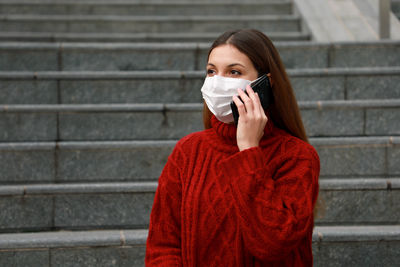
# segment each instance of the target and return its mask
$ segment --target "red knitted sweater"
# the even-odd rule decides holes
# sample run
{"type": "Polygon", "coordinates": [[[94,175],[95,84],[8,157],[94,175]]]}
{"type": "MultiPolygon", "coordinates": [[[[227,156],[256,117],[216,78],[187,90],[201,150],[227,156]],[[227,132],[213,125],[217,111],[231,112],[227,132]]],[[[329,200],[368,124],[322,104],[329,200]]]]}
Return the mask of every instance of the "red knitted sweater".
{"type": "Polygon", "coordinates": [[[179,140],[169,157],[159,179],[151,213],[145,260],[146,266],[195,266],[202,267],[219,266],[312,266],[313,262],[312,250],[313,210],[318,194],[318,179],[320,167],[318,154],[312,146],[274,126],[270,119],[267,124],[259,146],[239,151],[236,141],[236,126],[218,121],[214,115],[211,119],[212,128],[190,134],[179,140]]]}

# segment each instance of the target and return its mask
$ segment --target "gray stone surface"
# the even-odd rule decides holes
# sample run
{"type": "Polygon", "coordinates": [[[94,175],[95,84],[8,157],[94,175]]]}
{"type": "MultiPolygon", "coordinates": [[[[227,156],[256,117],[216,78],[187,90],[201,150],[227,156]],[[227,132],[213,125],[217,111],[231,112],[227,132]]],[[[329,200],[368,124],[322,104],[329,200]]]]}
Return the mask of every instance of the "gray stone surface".
{"type": "Polygon", "coordinates": [[[330,55],[330,67],[357,67],[367,66],[371,67],[376,66],[398,66],[400,61],[400,47],[397,43],[393,42],[393,43],[388,42],[387,46],[384,43],[380,44],[375,43],[360,45],[342,45],[338,44],[334,45],[334,50],[331,50],[330,55]]]}
{"type": "MultiPolygon", "coordinates": [[[[62,60],[63,70],[179,70],[203,70],[206,63],[207,53],[210,43],[193,44],[161,44],[157,45],[143,44],[132,44],[128,45],[114,44],[67,44],[62,44],[62,60]],[[157,60],[148,60],[149,56],[157,60]]],[[[328,62],[332,67],[397,66],[398,58],[390,55],[398,50],[397,42],[357,44],[336,44],[332,46],[325,44],[317,44],[301,42],[276,42],[276,46],[287,69],[288,68],[323,68],[328,67],[328,62]]],[[[28,43],[23,46],[16,43],[9,43],[1,46],[0,53],[7,55],[2,58],[2,70],[57,70],[57,45],[40,45],[28,43]],[[47,60],[43,52],[51,59],[47,60]]]]}
{"type": "Polygon", "coordinates": [[[10,196],[8,197],[0,197],[0,210],[2,211],[2,215],[0,218],[0,232],[23,229],[38,230],[50,228],[52,226],[53,208],[53,202],[51,198],[39,196],[15,197],[10,196]]]}
{"type": "MultiPolygon", "coordinates": [[[[3,107],[6,112],[0,113],[0,124],[6,129],[0,139],[6,141],[60,140],[64,141],[93,140],[153,140],[178,139],[190,133],[203,130],[202,122],[202,104],[198,103],[158,104],[126,104],[54,105],[8,106],[3,107]]],[[[377,101],[313,101],[299,102],[302,118],[309,137],[330,136],[344,136],[383,135],[398,134],[399,130],[397,125],[400,102],[395,100],[377,101]]]]}
{"type": "Polygon", "coordinates": [[[357,137],[321,137],[315,138],[311,137],[309,141],[313,145],[319,147],[324,147],[328,148],[330,147],[335,148],[358,147],[362,148],[363,147],[372,147],[370,148],[379,147],[387,147],[393,143],[393,138],[397,137],[384,136],[370,137],[363,137],[359,136],[357,137]]]}
{"type": "MultiPolygon", "coordinates": [[[[157,42],[161,43],[176,42],[205,42],[210,43],[216,39],[220,34],[220,32],[192,33],[193,32],[185,33],[143,33],[65,33],[49,32],[51,33],[31,32],[26,33],[0,32],[0,41],[47,42],[157,42]]],[[[270,32],[266,33],[271,40],[276,41],[293,41],[310,40],[310,34],[306,32],[270,32]]]]}
{"type": "MultiPolygon", "coordinates": [[[[316,148],[320,157],[321,169],[320,176],[373,176],[386,175],[385,147],[381,147],[378,145],[358,145],[347,145],[317,146],[316,148]]],[[[390,175],[394,173],[390,171],[390,175]]]]}
{"type": "Polygon", "coordinates": [[[51,249],[51,266],[70,267],[76,267],[80,266],[85,267],[106,267],[115,266],[128,267],[144,266],[145,246],[135,246],[134,247],[128,246],[114,248],[112,247],[83,248],[69,249],[51,249]]]}
{"type": "Polygon", "coordinates": [[[291,82],[298,101],[326,100],[341,100],[345,98],[344,88],[345,86],[345,78],[340,76],[336,77],[332,77],[320,76],[322,77],[314,76],[304,76],[302,77],[290,77],[291,82]]]}
{"type": "MultiPolygon", "coordinates": [[[[118,44],[108,45],[80,45],[64,44],[63,49],[64,66],[63,70],[196,70],[204,70],[206,64],[207,54],[210,44],[188,45],[178,45],[172,46],[160,45],[156,46],[144,45],[122,45],[118,44]],[[157,60],[148,61],[148,57],[153,55],[157,60]],[[134,55],[135,61],[131,62],[134,55]],[[95,53],[98,57],[94,56],[95,53]]],[[[322,45],[313,47],[302,42],[297,45],[291,45],[286,42],[276,44],[286,68],[311,68],[326,67],[328,58],[328,46],[322,45]]]]}
{"type": "MultiPolygon", "coordinates": [[[[94,142],[89,143],[81,142],[59,142],[58,161],[57,161],[59,181],[65,181],[116,180],[120,181],[136,179],[153,179],[159,176],[161,169],[176,141],[162,141],[94,142]]],[[[319,153],[321,161],[321,175],[337,176],[366,176],[393,174],[398,173],[397,160],[398,146],[388,147],[389,138],[383,137],[381,141],[379,138],[340,138],[336,139],[330,138],[312,138],[311,143],[315,145],[319,153]],[[387,162],[384,157],[387,148],[389,152],[387,162]]],[[[1,182],[6,183],[42,181],[53,181],[55,172],[54,165],[54,144],[45,147],[36,145],[26,148],[6,143],[0,151],[2,167],[5,171],[1,177],[1,182]]]]}
{"type": "MultiPolygon", "coordinates": [[[[0,41],[37,42],[115,42],[156,42],[160,43],[177,42],[205,42],[210,43],[216,39],[220,34],[220,32],[210,33],[211,32],[203,33],[170,33],[166,34],[162,33],[85,33],[59,33],[55,32],[49,33],[26,33],[0,32],[0,41]]],[[[295,41],[310,40],[310,34],[305,32],[270,32],[266,34],[273,41],[295,41]]]]}
{"type": "Polygon", "coordinates": [[[102,143],[78,143],[74,145],[67,143],[60,142],[60,149],[58,159],[58,174],[57,181],[63,181],[67,182],[78,181],[126,181],[152,179],[159,177],[162,169],[166,162],[168,156],[171,152],[176,142],[174,141],[148,142],[142,141],[140,142],[110,142],[109,146],[102,143]]]}
{"type": "Polygon", "coordinates": [[[64,228],[111,228],[144,228],[148,227],[151,208],[153,203],[154,193],[134,193],[132,194],[104,194],[82,195],[61,195],[55,197],[55,216],[54,221],[55,227],[64,228]]]}
{"type": "Polygon", "coordinates": [[[40,141],[57,140],[57,113],[6,113],[0,112],[0,129],[3,129],[0,133],[0,142],[25,141],[40,141]]]}
{"type": "MultiPolygon", "coordinates": [[[[7,260],[12,257],[10,253],[26,253],[27,257],[39,253],[43,263],[46,253],[50,253],[51,266],[137,266],[143,266],[145,251],[145,242],[148,230],[138,231],[109,231],[52,233],[20,234],[2,235],[1,243],[9,244],[12,249],[17,240],[24,240],[29,248],[36,243],[30,243],[30,240],[37,243],[33,251],[11,250],[7,252],[1,251],[1,260],[7,260]],[[121,238],[121,234],[127,237],[127,244],[121,247],[118,243],[110,242],[105,242],[104,238],[110,238],[114,239],[121,238]],[[52,248],[48,251],[37,249],[41,247],[52,248]],[[45,237],[40,239],[34,239],[39,235],[45,237]],[[74,243],[82,247],[71,247],[74,243]],[[96,244],[101,246],[96,248],[96,244]]],[[[394,226],[380,226],[374,227],[365,226],[361,227],[315,227],[313,237],[314,266],[346,266],[350,265],[361,266],[396,266],[399,246],[398,227],[394,226]],[[359,242],[366,239],[370,242],[359,242]],[[339,238],[331,239],[334,235],[339,238]]],[[[27,266],[23,264],[16,266],[27,266]]]]}
{"type": "Polygon", "coordinates": [[[0,245],[0,250],[23,249],[57,248],[97,247],[101,246],[106,247],[117,247],[123,245],[142,245],[146,242],[147,230],[143,229],[138,230],[107,230],[85,231],[58,231],[48,232],[26,233],[17,233],[1,234],[0,245]]]}
{"type": "Polygon", "coordinates": [[[400,135],[400,109],[390,108],[385,109],[371,109],[366,111],[366,135],[400,135]]]}
{"type": "Polygon", "coordinates": [[[148,50],[144,49],[132,50],[131,49],[114,51],[103,51],[99,50],[95,51],[91,51],[89,46],[89,50],[75,49],[65,49],[63,52],[63,57],[62,70],[93,70],[97,71],[110,70],[126,71],[133,70],[194,70],[195,56],[194,51],[188,50],[171,51],[167,50],[148,50]]]}
{"type": "Polygon", "coordinates": [[[391,188],[394,189],[400,189],[400,180],[399,180],[395,179],[397,180],[392,180],[390,184],[391,188]]]}
{"type": "Polygon", "coordinates": [[[400,201],[400,190],[378,190],[374,189],[368,190],[334,190],[320,189],[320,199],[322,200],[323,206],[321,212],[316,221],[316,224],[321,225],[327,224],[332,225],[381,224],[398,224],[400,221],[400,209],[398,205],[394,204],[400,201]]]}
{"type": "Polygon", "coordinates": [[[124,113],[120,112],[114,113],[90,113],[60,114],[60,136],[61,140],[147,140],[174,139],[179,139],[185,135],[195,131],[199,131],[203,129],[202,123],[195,123],[203,121],[201,111],[183,111],[167,112],[164,114],[158,110],[154,112],[136,112],[124,113]]]}
{"type": "MultiPolygon", "coordinates": [[[[18,243],[17,247],[36,247],[31,253],[38,253],[40,247],[50,248],[52,266],[111,266],[129,266],[143,262],[145,250],[144,246],[147,234],[147,230],[139,231],[107,231],[85,232],[46,233],[26,234],[14,234],[2,235],[1,244],[2,248],[13,248],[18,243]],[[126,236],[127,246],[120,247],[117,239],[121,239],[122,235],[126,236]],[[102,247],[94,248],[97,244],[102,244],[102,247]],[[82,247],[70,247],[75,244],[82,247]],[[112,242],[104,242],[108,238],[112,242]]],[[[314,264],[318,266],[346,266],[350,265],[361,266],[376,266],[376,260],[383,264],[378,266],[395,266],[399,247],[398,227],[394,226],[360,227],[319,227],[314,228],[313,242],[314,264]],[[359,242],[366,239],[370,242],[359,242]]],[[[1,251],[2,255],[10,256],[1,251]]],[[[10,252],[15,253],[15,249],[10,252]]]]}
{"type": "Polygon", "coordinates": [[[28,251],[0,251],[0,266],[9,267],[29,267],[36,266],[45,267],[49,267],[49,250],[45,249],[40,250],[28,251]]]}
{"type": "Polygon", "coordinates": [[[72,183],[64,184],[60,183],[54,184],[39,184],[3,186],[0,187],[0,195],[43,195],[55,195],[62,194],[60,195],[77,194],[106,194],[115,193],[113,194],[122,193],[155,193],[157,186],[157,181],[153,181],[151,182],[120,182],[98,183],[72,183]],[[9,191],[9,194],[5,193],[9,191]]]}
{"type": "Polygon", "coordinates": [[[397,75],[367,75],[369,76],[351,77],[347,77],[347,95],[348,99],[400,99],[400,77],[397,75]]]}
{"type": "Polygon", "coordinates": [[[323,68],[328,66],[329,59],[328,56],[328,46],[322,45],[316,45],[312,47],[307,45],[303,47],[300,43],[298,44],[277,46],[278,51],[285,67],[286,68],[323,68]]]}
{"type": "Polygon", "coordinates": [[[315,226],[313,234],[313,241],[324,242],[328,243],[343,242],[357,242],[368,241],[372,242],[381,241],[392,241],[396,242],[400,241],[400,227],[397,225],[356,225],[352,226],[315,226]]]}
{"type": "MultiPolygon", "coordinates": [[[[28,15],[12,15],[12,17],[2,15],[0,19],[2,25],[7,31],[16,32],[20,31],[25,32],[40,32],[42,31],[47,32],[52,31],[59,32],[63,32],[67,31],[69,27],[70,27],[68,23],[64,23],[58,22],[60,23],[49,22],[42,20],[36,21],[34,17],[34,19],[27,20],[28,15]],[[22,18],[25,17],[25,19],[22,18]]],[[[31,17],[31,15],[28,16],[31,17]]]]}
{"type": "Polygon", "coordinates": [[[24,80],[3,80],[3,78],[0,82],[0,104],[46,104],[57,103],[57,81],[46,81],[24,80]]]}
{"type": "MultiPolygon", "coordinates": [[[[281,59],[286,69],[295,68],[323,68],[328,67],[328,54],[329,46],[324,44],[311,46],[307,43],[303,42],[293,43],[284,42],[280,43],[276,43],[274,44],[279,52],[281,59]]],[[[207,57],[209,45],[205,44],[200,46],[201,49],[199,53],[198,60],[197,69],[199,70],[203,69],[207,62],[207,57]]]]}
{"type": "Polygon", "coordinates": [[[223,32],[227,29],[246,28],[244,27],[262,29],[267,32],[280,31],[299,31],[299,21],[298,17],[290,15],[283,15],[271,16],[265,15],[233,16],[188,16],[184,15],[176,16],[130,16],[94,15],[90,16],[70,15],[66,16],[40,15],[1,15],[0,20],[3,26],[3,31],[44,32],[99,32],[104,33],[109,32],[132,33],[157,32],[223,32]]]}
{"type": "Polygon", "coordinates": [[[393,146],[388,148],[388,173],[392,174],[393,175],[400,175],[400,146],[398,142],[397,144],[393,146]]]}
{"type": "Polygon", "coordinates": [[[64,80],[60,81],[60,93],[62,103],[70,104],[79,103],[180,103],[198,103],[202,100],[200,89],[204,79],[159,79],[148,77],[149,78],[126,80],[86,80],[82,81],[78,80],[64,80]]]}
{"type": "MultiPolygon", "coordinates": [[[[6,215],[0,222],[0,231],[7,232],[14,230],[20,231],[33,230],[49,230],[54,227],[61,230],[72,229],[98,229],[115,228],[124,229],[147,228],[154,197],[158,182],[121,183],[57,184],[42,185],[12,186],[24,189],[21,191],[9,192],[9,196],[0,197],[0,207],[6,215]],[[29,216],[30,220],[26,220],[29,216]]],[[[384,179],[321,179],[319,200],[322,204],[315,222],[317,226],[326,225],[381,224],[396,224],[400,222],[399,208],[397,204],[400,199],[399,183],[400,179],[384,179]]],[[[133,235],[131,239],[134,243],[137,237],[133,235]]]]}
{"type": "Polygon", "coordinates": [[[33,3],[25,2],[25,4],[17,3],[3,3],[0,7],[0,14],[18,14],[67,15],[71,14],[90,15],[128,15],[132,16],[136,15],[180,15],[184,14],[191,15],[218,15],[222,14],[241,15],[262,15],[271,14],[275,15],[282,14],[290,14],[292,10],[291,2],[286,1],[270,3],[266,2],[262,3],[254,3],[254,1],[247,3],[232,3],[229,5],[220,1],[211,4],[191,2],[192,3],[172,3],[164,2],[153,3],[145,2],[141,3],[135,2],[124,2],[118,1],[112,4],[109,2],[99,2],[95,4],[82,2],[61,2],[54,1],[54,3],[33,3]]]}
{"type": "Polygon", "coordinates": [[[168,129],[164,134],[169,138],[174,138],[175,135],[180,137],[180,138],[190,133],[204,130],[202,115],[202,111],[195,110],[191,111],[183,111],[174,110],[167,112],[168,122],[167,120],[168,129]],[[175,134],[175,129],[179,130],[175,134]]]}
{"type": "Polygon", "coordinates": [[[5,49],[0,46],[0,71],[11,71],[9,70],[28,71],[58,70],[58,62],[57,51],[53,49],[45,50],[38,50],[34,51],[30,50],[21,50],[5,49]]]}
{"type": "Polygon", "coordinates": [[[344,179],[340,178],[319,179],[320,190],[331,191],[342,191],[363,190],[388,190],[397,188],[390,185],[399,183],[400,179],[392,178],[388,178],[383,177],[379,178],[348,178],[344,179]]]}
{"type": "Polygon", "coordinates": [[[119,112],[115,113],[65,113],[60,114],[60,136],[61,140],[122,140],[145,139],[158,139],[165,119],[162,113],[157,111],[153,112],[149,112],[123,113],[119,112]]]}
{"type": "Polygon", "coordinates": [[[24,191],[24,187],[19,185],[3,185],[1,186],[0,187],[0,196],[10,196],[23,195],[25,190],[24,191]]]}
{"type": "Polygon", "coordinates": [[[319,266],[397,266],[398,249],[400,244],[399,225],[386,225],[364,226],[357,226],[333,226],[315,227],[313,237],[314,244],[313,248],[314,260],[314,265],[319,266]]]}
{"type": "Polygon", "coordinates": [[[318,245],[314,252],[314,266],[329,267],[354,266],[384,266],[386,267],[398,265],[398,252],[400,249],[400,241],[395,242],[353,242],[323,243],[318,245]]]}
{"type": "MultiPolygon", "coordinates": [[[[204,80],[205,72],[201,71],[141,71],[137,72],[133,71],[122,72],[108,71],[93,72],[89,71],[71,72],[4,72],[0,73],[0,100],[8,104],[26,104],[33,103],[48,104],[57,102],[57,82],[59,81],[61,103],[181,103],[199,103],[201,99],[200,89],[204,80]],[[9,80],[11,76],[14,80],[9,80]]],[[[358,68],[318,69],[299,70],[293,69],[288,70],[298,101],[327,100],[340,100],[347,99],[351,100],[366,99],[395,99],[400,97],[399,79],[398,68],[378,68],[362,69],[358,68]]]]}
{"type": "Polygon", "coordinates": [[[30,182],[38,181],[45,182],[54,181],[55,171],[54,144],[37,145],[30,142],[31,146],[27,146],[10,143],[7,143],[0,147],[0,169],[2,170],[0,173],[0,183],[7,183],[30,182]]]}
{"type": "Polygon", "coordinates": [[[364,113],[362,109],[341,108],[339,107],[335,109],[322,109],[324,110],[312,109],[313,110],[307,109],[301,110],[302,117],[308,136],[342,136],[359,135],[363,135],[364,119],[364,113]]]}
{"type": "MultiPolygon", "coordinates": [[[[150,179],[154,179],[158,177],[164,164],[176,141],[148,141],[80,142],[58,142],[57,161],[57,181],[128,181],[150,179]]],[[[369,176],[395,175],[399,173],[398,166],[398,145],[391,147],[389,145],[390,137],[374,138],[311,138],[311,142],[317,149],[320,156],[322,176],[369,176]],[[388,149],[388,157],[384,156],[388,149]]],[[[2,169],[6,170],[0,178],[1,183],[41,182],[54,181],[55,172],[54,153],[54,143],[44,146],[37,145],[26,147],[16,146],[7,142],[0,151],[2,169]]]]}

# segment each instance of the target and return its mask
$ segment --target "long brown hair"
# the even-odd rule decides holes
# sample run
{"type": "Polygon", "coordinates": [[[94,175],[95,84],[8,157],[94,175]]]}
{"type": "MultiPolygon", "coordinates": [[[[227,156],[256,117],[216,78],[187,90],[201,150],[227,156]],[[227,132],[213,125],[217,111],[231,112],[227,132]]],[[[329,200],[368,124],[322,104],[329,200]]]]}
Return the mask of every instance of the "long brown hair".
{"type": "MultiPolygon", "coordinates": [[[[292,135],[301,139],[307,143],[308,140],[294,93],[290,82],[281,59],[277,50],[271,41],[266,35],[259,31],[254,29],[239,29],[225,32],[216,39],[211,46],[208,53],[208,57],[213,49],[221,45],[227,44],[232,45],[247,56],[251,61],[258,72],[258,77],[269,72],[271,75],[273,94],[275,100],[269,108],[270,118],[277,127],[285,130],[292,135]]],[[[203,100],[203,123],[206,130],[212,127],[210,121],[212,114],[203,100]]]]}

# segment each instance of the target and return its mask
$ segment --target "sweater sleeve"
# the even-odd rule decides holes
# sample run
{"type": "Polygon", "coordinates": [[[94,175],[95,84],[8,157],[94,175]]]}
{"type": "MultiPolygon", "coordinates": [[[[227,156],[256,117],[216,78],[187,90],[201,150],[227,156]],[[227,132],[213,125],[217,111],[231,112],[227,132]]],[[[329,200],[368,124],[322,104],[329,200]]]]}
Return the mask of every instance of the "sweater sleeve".
{"type": "Polygon", "coordinates": [[[232,195],[227,198],[233,201],[234,211],[237,215],[240,230],[245,248],[255,257],[264,261],[273,261],[282,259],[292,251],[313,227],[313,210],[318,192],[318,180],[320,165],[318,155],[311,146],[301,146],[277,157],[268,162],[260,147],[253,147],[239,152],[220,162],[220,183],[228,188],[227,193],[232,195]]]}
{"type": "Polygon", "coordinates": [[[158,186],[155,195],[150,218],[149,230],[147,240],[146,247],[145,264],[147,267],[154,266],[163,267],[178,266],[182,266],[181,251],[181,218],[180,214],[181,204],[181,193],[180,170],[173,159],[174,154],[176,154],[176,147],[169,157],[167,162],[163,169],[158,181],[158,186]]]}

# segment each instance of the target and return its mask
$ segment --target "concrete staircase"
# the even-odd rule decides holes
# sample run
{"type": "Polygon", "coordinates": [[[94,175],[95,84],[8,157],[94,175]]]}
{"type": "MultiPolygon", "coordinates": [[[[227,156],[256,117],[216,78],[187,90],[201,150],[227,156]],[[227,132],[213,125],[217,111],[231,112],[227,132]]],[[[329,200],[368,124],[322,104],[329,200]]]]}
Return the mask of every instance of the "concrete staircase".
{"type": "Polygon", "coordinates": [[[63,0],[0,1],[0,6],[0,211],[0,266],[143,266],[148,223],[158,177],[176,141],[190,132],[202,130],[200,88],[204,78],[206,54],[210,41],[228,28],[254,27],[264,31],[275,41],[293,83],[310,140],[317,149],[321,160],[320,196],[324,207],[317,219],[313,243],[315,266],[397,266],[400,247],[400,89],[400,41],[348,43],[314,43],[290,1],[259,0],[244,4],[240,1],[223,0],[198,3],[190,0],[149,1],[63,0]]]}

